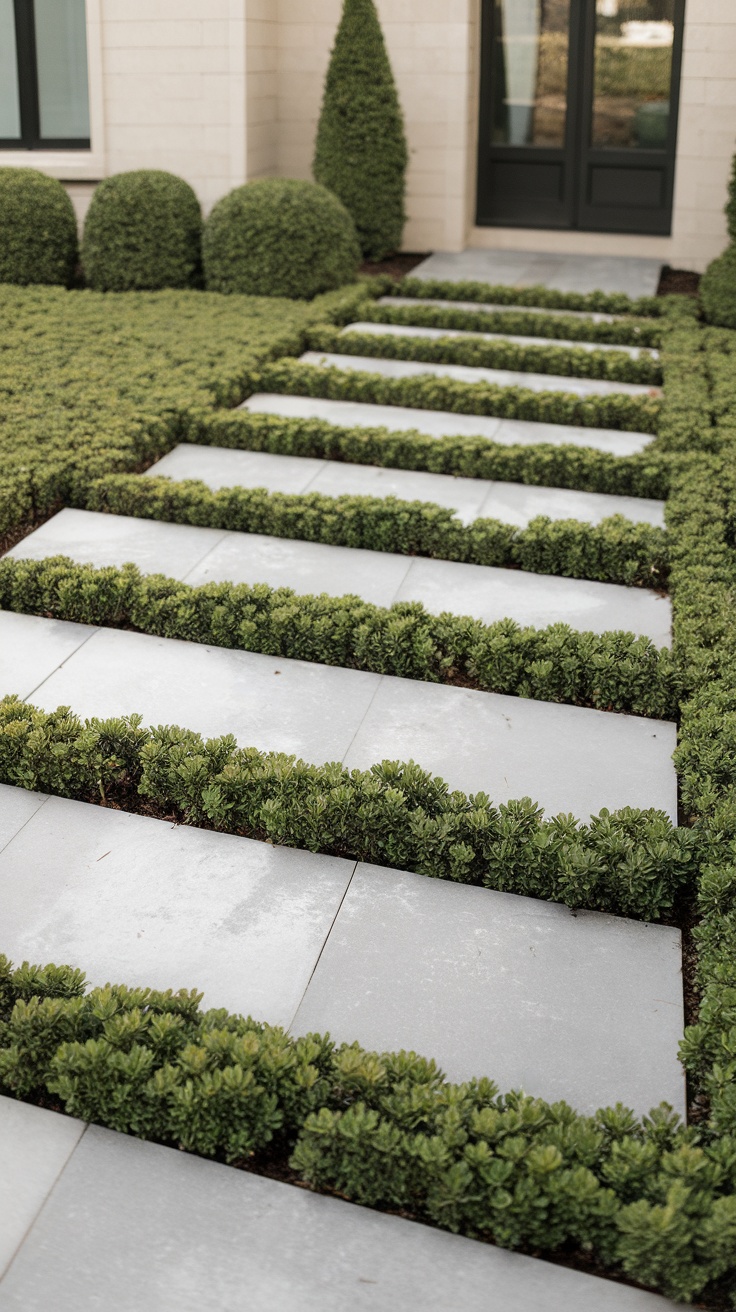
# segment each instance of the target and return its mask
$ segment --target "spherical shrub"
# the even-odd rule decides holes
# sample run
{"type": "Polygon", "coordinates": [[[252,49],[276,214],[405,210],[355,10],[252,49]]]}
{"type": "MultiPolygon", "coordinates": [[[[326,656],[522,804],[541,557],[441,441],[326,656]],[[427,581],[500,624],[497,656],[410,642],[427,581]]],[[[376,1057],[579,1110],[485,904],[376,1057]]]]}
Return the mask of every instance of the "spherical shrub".
{"type": "Polygon", "coordinates": [[[182,179],[167,172],[155,170],[138,170],[112,176],[99,184],[93,196],[85,223],[82,245],[82,262],[87,282],[93,289],[103,291],[154,290],[167,287],[184,288],[201,285],[201,240],[202,220],[199,202],[192,188],[182,179]]]}
{"type": "Polygon", "coordinates": [[[711,263],[702,278],[700,286],[700,300],[705,317],[709,323],[726,328],[736,329],[736,244],[731,244],[723,254],[711,263]]]}
{"type": "Polygon", "coordinates": [[[61,183],[31,168],[1,167],[0,172],[0,282],[23,284],[69,284],[74,273],[78,253],[77,222],[72,202],[61,183]]]}
{"type": "Polygon", "coordinates": [[[217,203],[206,222],[202,244],[206,289],[221,292],[306,299],[354,280],[360,260],[360,249],[353,220],[341,202],[328,190],[312,182],[280,179],[262,179],[237,188],[217,203]]]}

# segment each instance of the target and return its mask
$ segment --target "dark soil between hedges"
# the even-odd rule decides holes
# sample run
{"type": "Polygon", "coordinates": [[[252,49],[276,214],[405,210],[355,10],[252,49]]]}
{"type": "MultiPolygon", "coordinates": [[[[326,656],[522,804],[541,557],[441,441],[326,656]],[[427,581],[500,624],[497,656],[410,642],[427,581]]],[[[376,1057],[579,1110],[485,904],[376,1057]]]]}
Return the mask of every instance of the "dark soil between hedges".
{"type": "Polygon", "coordinates": [[[665,266],[662,271],[657,296],[674,295],[681,295],[697,297],[701,278],[700,274],[690,271],[674,269],[669,266],[665,266]]]}
{"type": "Polygon", "coordinates": [[[407,276],[421,263],[428,258],[431,252],[421,253],[410,253],[398,252],[379,262],[366,261],[361,266],[359,272],[364,275],[387,275],[399,280],[407,276]]]}

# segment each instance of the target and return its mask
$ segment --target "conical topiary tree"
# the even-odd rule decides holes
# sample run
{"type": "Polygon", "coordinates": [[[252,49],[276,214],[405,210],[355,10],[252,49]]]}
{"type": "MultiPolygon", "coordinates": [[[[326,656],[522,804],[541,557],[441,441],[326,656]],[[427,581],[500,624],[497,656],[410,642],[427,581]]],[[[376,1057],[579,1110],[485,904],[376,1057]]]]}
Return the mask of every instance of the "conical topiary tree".
{"type": "Polygon", "coordinates": [[[400,247],[405,218],[404,199],[408,153],[400,104],[378,17],[373,0],[343,0],[343,11],[329,65],[317,135],[313,169],[315,180],[334,192],[353,216],[364,257],[376,261],[400,247]]]}

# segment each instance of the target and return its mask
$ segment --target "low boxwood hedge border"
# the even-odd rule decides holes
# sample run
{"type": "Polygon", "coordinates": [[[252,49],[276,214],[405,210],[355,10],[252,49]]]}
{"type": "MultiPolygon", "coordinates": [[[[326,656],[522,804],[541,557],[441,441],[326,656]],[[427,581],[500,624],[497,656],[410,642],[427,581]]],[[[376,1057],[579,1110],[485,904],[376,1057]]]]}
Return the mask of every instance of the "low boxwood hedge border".
{"type": "Polygon", "coordinates": [[[480,518],[465,526],[450,509],[427,502],[363,496],[330,496],[319,493],[288,494],[234,486],[213,491],[200,481],[118,474],[92,482],[82,503],[89,510],[360,548],[498,567],[516,567],[527,571],[659,589],[667,585],[667,531],[647,523],[635,523],[617,514],[594,526],[575,520],[553,520],[538,516],[523,530],[490,518],[480,518]]]}
{"type": "Polygon", "coordinates": [[[654,320],[628,318],[600,322],[561,314],[549,315],[520,307],[494,311],[490,308],[475,310],[420,303],[411,306],[368,303],[361,309],[361,319],[379,323],[454,329],[463,331],[500,333],[506,336],[531,336],[566,341],[595,342],[604,345],[629,345],[658,350],[662,344],[662,325],[654,320]]]}
{"type": "Polygon", "coordinates": [[[456,365],[610,381],[659,387],[662,382],[662,370],[658,360],[644,354],[635,360],[622,351],[588,351],[575,347],[517,344],[513,340],[490,342],[478,337],[467,339],[449,336],[437,339],[420,336],[415,337],[341,330],[331,326],[319,326],[306,333],[307,348],[311,350],[381,358],[456,365]]]}
{"type": "Polygon", "coordinates": [[[656,319],[667,313],[668,304],[677,297],[644,297],[633,299],[622,293],[608,293],[597,291],[588,294],[560,291],[539,285],[523,288],[472,281],[452,281],[409,277],[383,288],[381,294],[393,294],[404,297],[461,301],[473,301],[479,303],[568,310],[574,312],[603,313],[656,319]]]}
{"type": "Polygon", "coordinates": [[[538,630],[505,619],[491,624],[453,614],[432,615],[418,602],[404,602],[382,608],[356,596],[296,595],[292,589],[224,582],[195,586],[159,575],[144,576],[135,566],[96,568],[59,556],[40,560],[0,559],[0,609],[107,627],[131,628],[147,634],[426,681],[474,687],[486,691],[662,718],[675,718],[680,684],[670,651],[657,648],[650,639],[623,632],[581,633],[562,623],[538,630]]]}

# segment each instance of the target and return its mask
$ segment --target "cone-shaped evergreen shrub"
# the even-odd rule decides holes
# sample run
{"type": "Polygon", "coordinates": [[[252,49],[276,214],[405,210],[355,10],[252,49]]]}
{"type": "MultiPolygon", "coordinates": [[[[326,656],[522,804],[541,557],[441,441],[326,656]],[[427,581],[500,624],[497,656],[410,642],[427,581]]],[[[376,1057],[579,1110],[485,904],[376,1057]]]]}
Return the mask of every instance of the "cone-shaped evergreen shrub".
{"type": "Polygon", "coordinates": [[[704,314],[708,322],[721,327],[736,329],[736,243],[732,243],[723,254],[711,263],[702,278],[700,288],[700,296],[704,314]]]}
{"type": "Polygon", "coordinates": [[[316,143],[313,171],[316,180],[334,192],[352,214],[364,255],[375,262],[400,247],[405,218],[404,199],[408,155],[401,109],[378,17],[373,0],[344,0],[343,11],[328,69],[316,143]]]}
{"type": "Polygon", "coordinates": [[[68,284],[73,275],[77,257],[77,224],[72,202],[61,183],[31,168],[2,167],[0,171],[0,282],[22,284],[68,284]]]}
{"type": "Polygon", "coordinates": [[[115,175],[100,183],[95,192],[86,218],[82,246],[82,261],[87,282],[93,289],[101,291],[156,290],[163,288],[186,288],[198,285],[201,279],[201,214],[199,202],[192,188],[182,179],[165,171],[138,170],[115,175]]]}
{"type": "Polygon", "coordinates": [[[736,155],[732,162],[732,167],[731,176],[729,181],[728,198],[725,208],[728,226],[728,230],[732,241],[736,241],[736,155]]]}
{"type": "Polygon", "coordinates": [[[209,291],[308,299],[354,280],[360,260],[360,250],[352,218],[334,194],[313,182],[271,178],[248,183],[233,190],[215,205],[204,227],[203,254],[206,286],[209,291]]]}

